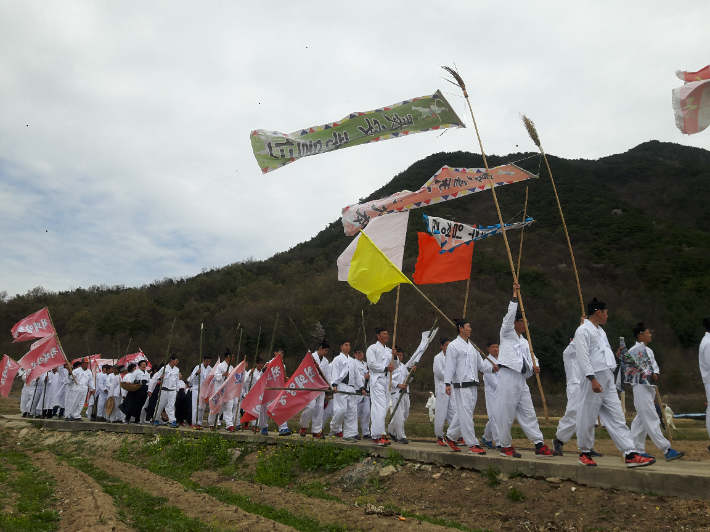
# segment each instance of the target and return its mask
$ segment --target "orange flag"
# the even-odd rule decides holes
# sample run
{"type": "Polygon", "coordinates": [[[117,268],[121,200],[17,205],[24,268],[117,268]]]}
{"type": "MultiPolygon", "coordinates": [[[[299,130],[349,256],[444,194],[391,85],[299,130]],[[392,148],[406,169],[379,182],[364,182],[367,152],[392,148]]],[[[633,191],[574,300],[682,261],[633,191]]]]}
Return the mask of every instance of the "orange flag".
{"type": "Polygon", "coordinates": [[[418,231],[419,253],[413,277],[415,284],[434,284],[465,280],[469,278],[471,270],[473,247],[473,241],[456,247],[451,251],[440,253],[441,248],[435,237],[418,231]]]}

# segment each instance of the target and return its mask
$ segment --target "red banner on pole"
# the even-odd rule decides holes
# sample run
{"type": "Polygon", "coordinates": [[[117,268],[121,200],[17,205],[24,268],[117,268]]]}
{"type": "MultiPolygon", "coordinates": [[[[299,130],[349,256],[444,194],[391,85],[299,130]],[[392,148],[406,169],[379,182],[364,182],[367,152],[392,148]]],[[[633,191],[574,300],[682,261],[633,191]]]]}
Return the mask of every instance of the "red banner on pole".
{"type": "Polygon", "coordinates": [[[262,405],[272,401],[279,394],[279,390],[266,390],[267,387],[283,387],[285,382],[285,372],[281,355],[279,354],[266,366],[260,378],[247,394],[241,404],[241,408],[245,413],[241,420],[242,423],[258,419],[262,405]]]}
{"type": "Polygon", "coordinates": [[[21,366],[16,362],[5,354],[0,362],[0,396],[8,397],[12,386],[13,381],[17,373],[21,366]]]}
{"type": "Polygon", "coordinates": [[[149,371],[152,367],[145,354],[139,348],[139,352],[125,356],[118,360],[117,364],[126,366],[132,363],[139,364],[144,359],[147,363],[147,368],[149,371]]]}
{"type": "Polygon", "coordinates": [[[208,401],[209,397],[213,396],[214,390],[214,383],[213,381],[216,369],[216,368],[220,363],[220,358],[218,357],[215,365],[211,368],[210,372],[201,384],[200,392],[199,397],[200,404],[208,401]]]}
{"type": "Polygon", "coordinates": [[[50,319],[48,310],[46,307],[18,322],[12,327],[11,332],[14,339],[13,342],[17,342],[46,337],[54,334],[55,332],[50,319]]]}
{"type": "MultiPolygon", "coordinates": [[[[231,371],[222,385],[209,399],[210,407],[210,414],[216,414],[220,409],[223,403],[231,400],[241,395],[244,380],[245,368],[245,359],[240,364],[231,371]]],[[[228,424],[232,424],[232,420],[228,420],[228,424]]]]}
{"type": "Polygon", "coordinates": [[[19,360],[18,364],[26,370],[26,383],[34,379],[43,375],[48,371],[65,363],[65,359],[57,342],[56,336],[53,335],[48,337],[19,360]]]}
{"type": "Polygon", "coordinates": [[[328,383],[321,377],[312,354],[308,352],[301,364],[286,384],[285,387],[296,390],[304,388],[322,388],[323,392],[319,391],[305,391],[275,390],[278,394],[267,410],[268,415],[279,425],[291,418],[304,408],[320,394],[329,389],[328,383]]]}

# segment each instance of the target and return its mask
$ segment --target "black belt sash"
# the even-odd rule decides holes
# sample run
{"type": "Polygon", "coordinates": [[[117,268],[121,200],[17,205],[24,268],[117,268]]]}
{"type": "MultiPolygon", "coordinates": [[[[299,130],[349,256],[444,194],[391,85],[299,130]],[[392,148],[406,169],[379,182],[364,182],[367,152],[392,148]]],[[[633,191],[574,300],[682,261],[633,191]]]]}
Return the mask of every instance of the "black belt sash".
{"type": "Polygon", "coordinates": [[[467,388],[475,386],[479,386],[479,383],[476,381],[467,381],[469,382],[457,383],[453,383],[453,387],[456,388],[467,388]]]}

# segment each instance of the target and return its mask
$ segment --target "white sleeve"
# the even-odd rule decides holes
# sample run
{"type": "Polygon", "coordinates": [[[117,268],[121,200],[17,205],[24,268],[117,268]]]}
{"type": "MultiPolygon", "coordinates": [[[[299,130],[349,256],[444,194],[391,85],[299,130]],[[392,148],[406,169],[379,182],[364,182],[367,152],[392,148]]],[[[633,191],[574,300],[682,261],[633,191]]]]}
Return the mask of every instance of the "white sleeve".
{"type": "Polygon", "coordinates": [[[586,328],[581,327],[576,330],[574,341],[576,357],[580,373],[580,379],[589,376],[594,376],[594,372],[590,361],[589,344],[590,346],[589,332],[586,328]]]}
{"type": "Polygon", "coordinates": [[[374,344],[367,349],[366,357],[367,359],[367,365],[371,373],[385,373],[386,365],[382,362],[377,361],[376,350],[376,344],[374,344]]]}
{"type": "Polygon", "coordinates": [[[441,380],[443,382],[445,378],[444,373],[444,363],[442,363],[442,359],[447,357],[440,357],[437,355],[434,360],[433,371],[437,379],[441,380]]]}

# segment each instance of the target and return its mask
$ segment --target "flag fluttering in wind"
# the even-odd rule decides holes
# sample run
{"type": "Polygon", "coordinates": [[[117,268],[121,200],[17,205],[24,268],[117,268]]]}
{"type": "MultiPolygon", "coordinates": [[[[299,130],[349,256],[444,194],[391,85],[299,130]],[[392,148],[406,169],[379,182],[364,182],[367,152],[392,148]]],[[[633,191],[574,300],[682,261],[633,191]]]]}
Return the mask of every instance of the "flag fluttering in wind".
{"type": "Polygon", "coordinates": [[[254,154],[263,173],[272,171],[304,157],[362,144],[403,137],[417,133],[465,126],[440,91],[433,94],[404,101],[367,112],[353,112],[339,121],[297,130],[290,134],[261,129],[252,131],[250,136],[254,154]]]}
{"type": "Polygon", "coordinates": [[[209,399],[210,407],[210,413],[214,414],[218,413],[223,403],[231,400],[241,395],[244,380],[246,360],[244,360],[234,368],[229,374],[221,386],[209,399]]]}
{"type": "MultiPolygon", "coordinates": [[[[397,268],[402,269],[405,241],[409,215],[409,210],[401,213],[395,213],[385,217],[379,217],[372,220],[363,231],[397,268]]],[[[359,233],[351,242],[337,260],[338,272],[338,281],[348,281],[352,259],[355,253],[360,237],[359,233]]]]}
{"type": "MultiPolygon", "coordinates": [[[[441,253],[449,252],[462,245],[496,235],[502,234],[501,225],[497,224],[493,226],[483,227],[470,226],[442,218],[423,215],[428,230],[439,244],[441,253]]],[[[530,216],[523,221],[504,225],[506,232],[511,230],[522,229],[523,227],[531,225],[534,221],[530,216]]]]}
{"type": "Polygon", "coordinates": [[[372,303],[377,303],[382,293],[387,292],[402,283],[412,284],[409,280],[401,271],[373,242],[365,233],[361,232],[356,249],[352,258],[348,275],[348,283],[357,290],[365,294],[372,303]]]}
{"type": "Polygon", "coordinates": [[[48,310],[46,307],[16,323],[11,330],[12,335],[14,339],[12,343],[17,342],[46,337],[55,333],[49,314],[48,310]]]}
{"type": "Polygon", "coordinates": [[[440,253],[440,243],[432,236],[422,232],[418,232],[419,252],[413,279],[416,284],[434,284],[468,280],[471,273],[472,258],[474,245],[472,241],[466,244],[457,247],[446,253],[440,253]]]}
{"type": "Polygon", "coordinates": [[[241,404],[241,409],[245,412],[241,420],[242,423],[258,419],[262,406],[275,398],[280,393],[276,390],[266,390],[266,388],[279,387],[283,387],[285,382],[285,372],[281,355],[280,354],[273,358],[264,369],[261,376],[246,395],[241,404]]]}
{"type": "Polygon", "coordinates": [[[676,125],[681,132],[688,135],[701,132],[710,125],[710,64],[704,68],[696,72],[677,71],[676,75],[686,83],[682,86],[672,90],[672,103],[675,116],[676,125]]]}
{"type": "Polygon", "coordinates": [[[213,382],[216,368],[220,363],[220,359],[218,356],[216,363],[211,369],[209,373],[202,382],[200,390],[199,398],[200,404],[207,402],[208,398],[212,396],[214,392],[215,383],[213,382]]]}
{"type": "Polygon", "coordinates": [[[304,408],[314,399],[325,391],[329,389],[328,383],[321,377],[310,350],[300,365],[284,387],[296,390],[306,388],[319,389],[324,391],[293,391],[285,390],[277,391],[278,394],[267,410],[267,414],[279,425],[288,420],[304,408]]]}
{"type": "Polygon", "coordinates": [[[0,396],[4,397],[8,397],[15,377],[21,366],[16,362],[5,354],[0,361],[0,396]]]}
{"type": "Polygon", "coordinates": [[[676,76],[683,81],[687,83],[692,82],[704,80],[710,80],[710,65],[709,65],[698,71],[694,72],[680,71],[676,71],[676,76]]]}
{"type": "Polygon", "coordinates": [[[131,363],[139,364],[144,359],[147,363],[147,368],[149,371],[152,367],[146,355],[140,350],[136,353],[127,355],[123,357],[117,361],[117,365],[124,365],[126,366],[131,363]]]}
{"type": "MultiPolygon", "coordinates": [[[[342,211],[342,218],[345,234],[352,236],[369,223],[371,219],[384,215],[424,207],[490,189],[490,182],[489,177],[484,168],[453,168],[444,166],[418,190],[413,192],[405,190],[382,199],[368,201],[364,203],[347,206],[342,211]]],[[[496,187],[523,181],[537,177],[533,174],[513,164],[509,164],[491,169],[490,172],[496,187]]]]}
{"type": "Polygon", "coordinates": [[[56,336],[48,336],[37,346],[31,350],[18,361],[19,365],[26,370],[26,383],[34,379],[43,375],[48,371],[65,363],[65,359],[56,339],[56,336]]]}

